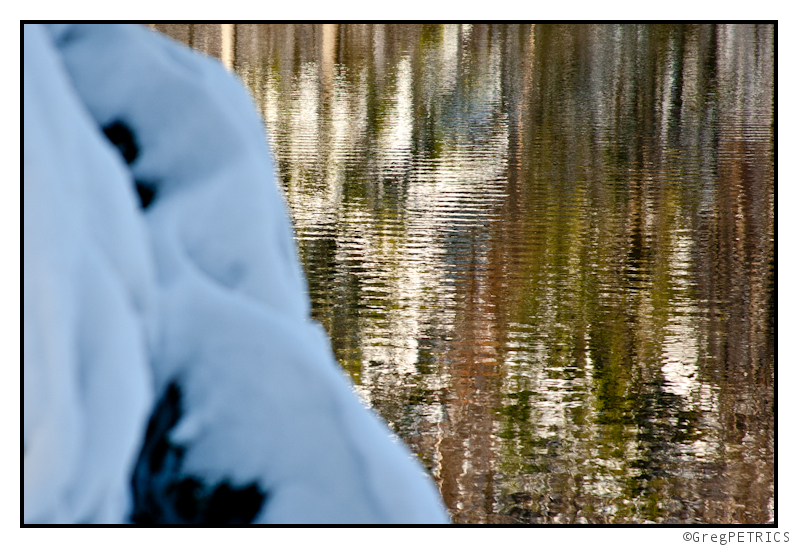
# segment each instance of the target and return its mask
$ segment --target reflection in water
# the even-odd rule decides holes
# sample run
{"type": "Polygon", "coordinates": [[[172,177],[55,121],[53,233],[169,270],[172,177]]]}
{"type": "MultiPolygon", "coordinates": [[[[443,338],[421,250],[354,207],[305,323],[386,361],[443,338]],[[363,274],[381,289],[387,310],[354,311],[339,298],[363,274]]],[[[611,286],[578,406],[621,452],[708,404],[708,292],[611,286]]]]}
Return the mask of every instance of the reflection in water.
{"type": "Polygon", "coordinates": [[[328,330],[337,356],[361,394],[415,450],[434,476],[456,523],[622,523],[627,522],[762,523],[774,520],[774,28],[767,25],[548,26],[298,25],[156,25],[160,30],[229,62],[250,88],[270,135],[309,283],[314,315],[328,330]]]}

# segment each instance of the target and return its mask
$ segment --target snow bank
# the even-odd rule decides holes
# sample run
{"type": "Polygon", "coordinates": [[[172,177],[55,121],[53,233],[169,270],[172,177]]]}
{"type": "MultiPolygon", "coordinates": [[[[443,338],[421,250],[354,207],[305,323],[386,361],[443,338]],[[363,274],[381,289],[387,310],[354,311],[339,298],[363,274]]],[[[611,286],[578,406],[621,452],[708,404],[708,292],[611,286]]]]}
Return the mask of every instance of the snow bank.
{"type": "Polygon", "coordinates": [[[434,485],[404,445],[393,442],[383,422],[361,406],[332,354],[325,332],[310,319],[305,283],[260,121],[243,87],[216,62],[149,30],[138,26],[25,25],[24,374],[24,522],[124,522],[141,502],[129,493],[134,464],[146,441],[154,452],[140,458],[137,482],[160,482],[156,494],[188,479],[218,493],[255,485],[266,501],[257,510],[257,523],[445,522],[447,518],[434,485]],[[161,442],[146,436],[147,418],[171,385],[179,389],[176,422],[161,442]],[[101,128],[119,128],[133,140],[119,154],[101,128]],[[135,186],[151,192],[152,201],[142,210],[135,186]],[[172,451],[171,469],[164,466],[158,447],[172,451]]]}
{"type": "Polygon", "coordinates": [[[118,522],[129,509],[128,479],[152,399],[152,385],[146,340],[145,317],[154,310],[155,271],[144,222],[136,210],[131,176],[74,92],[61,63],[42,28],[25,26],[24,38],[24,521],[28,522],[118,522]]]}

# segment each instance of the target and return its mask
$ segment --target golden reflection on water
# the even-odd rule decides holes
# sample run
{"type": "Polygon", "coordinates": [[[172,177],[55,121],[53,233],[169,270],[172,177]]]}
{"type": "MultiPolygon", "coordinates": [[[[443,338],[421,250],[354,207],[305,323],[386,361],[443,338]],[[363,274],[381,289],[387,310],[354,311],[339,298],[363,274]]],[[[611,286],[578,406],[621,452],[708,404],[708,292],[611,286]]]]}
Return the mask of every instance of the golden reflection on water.
{"type": "Polygon", "coordinates": [[[456,523],[766,523],[774,520],[774,29],[767,25],[233,25],[154,25],[163,32],[225,60],[247,84],[266,123],[308,278],[314,315],[329,331],[338,360],[354,379],[358,393],[412,446],[435,478],[456,523]]]}

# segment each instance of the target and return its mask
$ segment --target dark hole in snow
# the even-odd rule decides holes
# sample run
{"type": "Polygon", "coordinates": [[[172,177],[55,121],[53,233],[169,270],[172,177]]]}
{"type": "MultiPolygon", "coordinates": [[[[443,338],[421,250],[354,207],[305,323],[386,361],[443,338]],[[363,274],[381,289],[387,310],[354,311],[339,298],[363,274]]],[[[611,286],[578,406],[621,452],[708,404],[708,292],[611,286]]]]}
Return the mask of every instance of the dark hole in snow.
{"type": "Polygon", "coordinates": [[[190,477],[171,485],[169,489],[170,493],[174,495],[175,510],[180,518],[190,523],[196,522],[200,514],[200,507],[199,502],[202,496],[202,484],[194,478],[190,477]]]}
{"type": "Polygon", "coordinates": [[[127,163],[130,164],[135,160],[138,154],[138,148],[135,142],[134,136],[128,127],[120,121],[116,121],[102,129],[106,136],[119,151],[127,163]]]}
{"type": "Polygon", "coordinates": [[[258,513],[264,501],[265,496],[254,482],[242,488],[235,488],[225,481],[219,485],[211,494],[205,509],[205,519],[204,523],[217,524],[251,523],[258,513]]]}
{"type": "Polygon", "coordinates": [[[155,194],[154,186],[149,183],[142,182],[140,181],[136,181],[136,189],[138,193],[140,200],[141,206],[144,210],[148,207],[154,198],[155,194]]]}
{"type": "Polygon", "coordinates": [[[148,427],[144,445],[135,469],[133,479],[134,509],[132,521],[142,525],[167,524],[211,524],[218,525],[251,523],[260,511],[266,499],[266,494],[254,483],[237,488],[225,481],[214,486],[205,484],[201,478],[183,474],[181,467],[186,448],[174,445],[168,440],[168,433],[177,423],[182,412],[180,388],[173,382],[169,386],[153,412],[148,427]]]}
{"type": "MultiPolygon", "coordinates": [[[[138,147],[134,136],[132,132],[126,124],[117,120],[105,127],[103,131],[108,139],[118,150],[128,165],[133,163],[138,155],[138,147]]],[[[148,207],[155,197],[155,188],[153,184],[146,182],[136,180],[136,189],[140,199],[141,207],[145,209],[148,207]]]]}

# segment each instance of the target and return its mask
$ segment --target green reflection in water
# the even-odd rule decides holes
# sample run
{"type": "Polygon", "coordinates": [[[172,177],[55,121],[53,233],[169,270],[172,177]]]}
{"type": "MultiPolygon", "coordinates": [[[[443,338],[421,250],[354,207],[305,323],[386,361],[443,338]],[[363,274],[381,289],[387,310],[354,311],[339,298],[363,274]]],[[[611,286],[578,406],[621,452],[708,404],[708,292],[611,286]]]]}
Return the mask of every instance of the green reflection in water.
{"type": "MultiPolygon", "coordinates": [[[[774,28],[767,25],[490,25],[236,25],[226,39],[234,68],[249,88],[268,129],[308,279],[314,317],[329,331],[336,355],[363,397],[409,443],[432,473],[456,522],[485,523],[685,523],[765,523],[774,519],[774,28]]],[[[220,25],[171,25],[159,29],[213,55],[223,56],[220,25]]]]}

